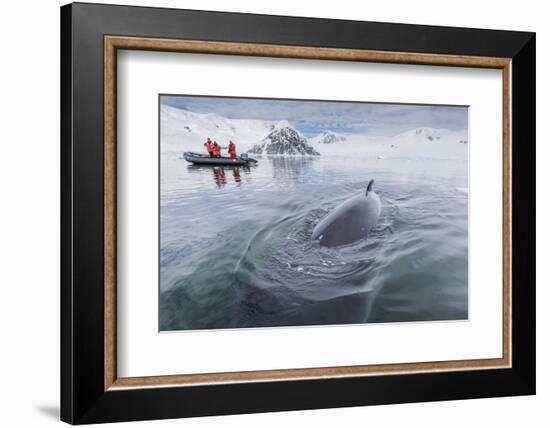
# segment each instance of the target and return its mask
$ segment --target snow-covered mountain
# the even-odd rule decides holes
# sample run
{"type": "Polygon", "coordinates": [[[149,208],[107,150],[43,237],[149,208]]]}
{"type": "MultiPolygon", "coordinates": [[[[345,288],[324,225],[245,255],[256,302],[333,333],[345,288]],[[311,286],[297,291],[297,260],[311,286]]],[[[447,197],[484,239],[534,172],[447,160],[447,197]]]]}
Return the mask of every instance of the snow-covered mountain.
{"type": "Polygon", "coordinates": [[[161,122],[161,151],[202,151],[205,140],[209,137],[225,148],[231,139],[236,145],[239,153],[244,152],[251,148],[253,144],[266,137],[278,125],[277,121],[250,120],[244,119],[229,119],[213,113],[202,114],[169,106],[162,105],[160,118],[161,122]]]}
{"type": "Polygon", "coordinates": [[[424,141],[438,143],[438,142],[451,143],[458,143],[467,144],[467,135],[463,132],[450,131],[446,129],[441,129],[425,127],[413,129],[399,134],[392,138],[397,142],[406,143],[415,143],[424,141]]]}
{"type": "Polygon", "coordinates": [[[303,136],[287,122],[286,124],[280,124],[273,130],[259,143],[249,150],[249,153],[261,155],[263,154],[270,155],[294,155],[319,156],[320,154],[309,144],[307,139],[303,136]]]}
{"type": "Polygon", "coordinates": [[[437,141],[441,139],[442,130],[444,134],[446,130],[424,127],[414,129],[410,130],[397,135],[396,138],[405,141],[410,140],[417,141],[422,140],[433,141],[437,141]]]}
{"type": "Polygon", "coordinates": [[[343,136],[330,131],[325,131],[320,134],[310,139],[311,142],[317,144],[332,144],[346,141],[346,137],[343,136]]]}
{"type": "Polygon", "coordinates": [[[161,152],[182,152],[187,151],[204,152],[203,142],[209,137],[225,148],[231,139],[236,145],[238,153],[250,152],[256,154],[344,156],[365,157],[380,159],[402,158],[413,159],[423,158],[442,159],[467,159],[469,142],[467,130],[455,131],[424,127],[417,128],[392,136],[380,136],[365,134],[339,134],[328,130],[310,139],[306,138],[287,121],[276,121],[245,119],[229,119],[213,113],[204,114],[162,105],[160,114],[161,128],[161,152]]]}
{"type": "Polygon", "coordinates": [[[447,159],[466,160],[468,155],[468,135],[466,130],[460,131],[423,127],[419,127],[391,136],[380,136],[365,134],[344,134],[346,140],[337,144],[316,144],[315,148],[324,156],[351,156],[363,158],[386,159],[393,159],[397,158],[406,159],[447,159]]]}
{"type": "MultiPolygon", "coordinates": [[[[385,139],[381,140],[377,147],[378,155],[385,157],[396,157],[413,159],[418,158],[447,159],[467,159],[468,153],[467,141],[468,141],[467,131],[453,131],[445,129],[440,129],[424,127],[413,129],[385,139]]],[[[375,144],[371,146],[374,149],[377,145],[375,144]]]]}

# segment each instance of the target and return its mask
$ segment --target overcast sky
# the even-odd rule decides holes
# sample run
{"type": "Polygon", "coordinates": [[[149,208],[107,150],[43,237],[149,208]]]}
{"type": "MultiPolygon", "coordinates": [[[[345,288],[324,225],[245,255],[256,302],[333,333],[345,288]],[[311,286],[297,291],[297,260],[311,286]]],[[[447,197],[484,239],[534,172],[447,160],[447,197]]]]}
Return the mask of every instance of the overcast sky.
{"type": "Polygon", "coordinates": [[[250,119],[259,119],[272,121],[287,120],[300,131],[309,136],[315,135],[326,130],[343,133],[363,133],[392,136],[404,131],[420,127],[444,128],[451,130],[468,130],[468,108],[463,106],[410,105],[402,104],[385,104],[373,103],[287,100],[190,96],[162,96],[160,103],[200,113],[215,113],[227,118],[250,119]]]}

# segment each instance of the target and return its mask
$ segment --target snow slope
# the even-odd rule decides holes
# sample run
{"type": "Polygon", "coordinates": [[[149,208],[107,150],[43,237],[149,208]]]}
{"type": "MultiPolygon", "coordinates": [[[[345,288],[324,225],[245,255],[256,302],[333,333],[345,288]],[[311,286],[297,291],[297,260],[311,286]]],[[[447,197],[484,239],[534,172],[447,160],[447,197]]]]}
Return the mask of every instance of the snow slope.
{"type": "Polygon", "coordinates": [[[236,145],[239,153],[246,151],[263,138],[276,127],[278,121],[269,121],[238,119],[228,119],[213,113],[204,114],[162,105],[160,118],[161,124],[161,151],[203,151],[203,144],[208,137],[225,147],[231,139],[236,145]]]}
{"type": "Polygon", "coordinates": [[[358,157],[365,157],[381,159],[390,158],[417,159],[449,159],[466,160],[468,155],[468,139],[466,131],[456,132],[443,129],[427,128],[416,128],[391,137],[381,136],[374,136],[362,134],[353,134],[345,135],[346,140],[336,144],[319,144],[314,146],[323,156],[333,156],[346,155],[358,157]]]}
{"type": "Polygon", "coordinates": [[[467,131],[451,131],[444,129],[422,127],[404,132],[393,137],[390,146],[391,149],[395,149],[402,157],[412,157],[456,159],[467,159],[468,151],[468,136],[467,131]]]}

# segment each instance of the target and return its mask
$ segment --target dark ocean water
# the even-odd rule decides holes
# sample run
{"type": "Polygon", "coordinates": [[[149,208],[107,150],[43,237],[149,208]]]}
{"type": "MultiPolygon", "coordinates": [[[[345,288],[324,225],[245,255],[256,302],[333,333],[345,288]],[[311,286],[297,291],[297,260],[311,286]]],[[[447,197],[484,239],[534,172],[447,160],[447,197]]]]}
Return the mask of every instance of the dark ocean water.
{"type": "Polygon", "coordinates": [[[193,167],[173,153],[163,154],[161,164],[160,251],[160,330],[204,329],[468,319],[468,187],[466,161],[388,159],[314,158],[261,158],[258,165],[250,169],[232,168],[193,167]],[[324,248],[309,239],[313,228],[331,209],[354,194],[363,192],[370,178],[375,178],[374,188],[382,202],[382,212],[377,225],[368,239],[341,248],[324,248]]]}

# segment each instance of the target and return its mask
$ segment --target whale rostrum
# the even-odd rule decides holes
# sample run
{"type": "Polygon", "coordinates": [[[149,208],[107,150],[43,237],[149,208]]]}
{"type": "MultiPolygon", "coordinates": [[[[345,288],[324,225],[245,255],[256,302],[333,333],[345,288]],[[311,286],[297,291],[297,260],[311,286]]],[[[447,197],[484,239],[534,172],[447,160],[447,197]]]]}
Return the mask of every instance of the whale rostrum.
{"type": "Polygon", "coordinates": [[[354,196],[348,199],[336,207],[325,217],[320,221],[314,229],[312,235],[312,240],[318,240],[320,245],[329,247],[345,245],[368,237],[369,233],[376,225],[381,212],[381,204],[379,196],[372,189],[375,180],[371,179],[368,184],[365,192],[354,196]]]}

